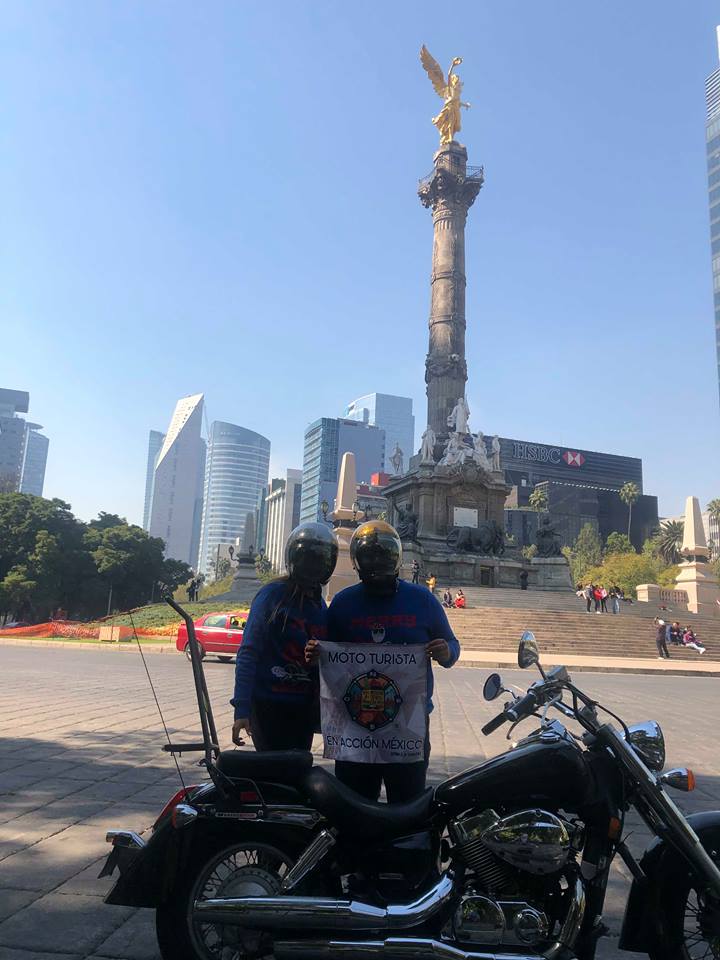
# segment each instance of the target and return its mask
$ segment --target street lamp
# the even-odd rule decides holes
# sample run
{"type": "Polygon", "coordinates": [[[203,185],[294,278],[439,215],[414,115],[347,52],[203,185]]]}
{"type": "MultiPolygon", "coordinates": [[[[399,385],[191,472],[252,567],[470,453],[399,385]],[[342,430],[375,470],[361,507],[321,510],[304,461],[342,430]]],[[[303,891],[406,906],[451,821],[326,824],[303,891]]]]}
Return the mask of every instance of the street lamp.
{"type": "Polygon", "coordinates": [[[327,514],[329,509],[329,505],[327,499],[323,499],[320,505],[320,508],[323,516],[323,520],[326,521],[327,519],[327,514]]]}

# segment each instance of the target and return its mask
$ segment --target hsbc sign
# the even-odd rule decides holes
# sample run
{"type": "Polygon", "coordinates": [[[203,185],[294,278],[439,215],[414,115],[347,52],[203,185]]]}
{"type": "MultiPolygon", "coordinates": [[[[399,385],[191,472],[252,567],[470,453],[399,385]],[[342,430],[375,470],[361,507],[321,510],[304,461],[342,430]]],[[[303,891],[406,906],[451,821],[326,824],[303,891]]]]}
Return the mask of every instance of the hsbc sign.
{"type": "Polygon", "coordinates": [[[582,467],[586,460],[582,453],[568,450],[564,451],[559,448],[513,441],[513,458],[530,462],[545,463],[558,465],[563,462],[572,467],[582,467]]]}

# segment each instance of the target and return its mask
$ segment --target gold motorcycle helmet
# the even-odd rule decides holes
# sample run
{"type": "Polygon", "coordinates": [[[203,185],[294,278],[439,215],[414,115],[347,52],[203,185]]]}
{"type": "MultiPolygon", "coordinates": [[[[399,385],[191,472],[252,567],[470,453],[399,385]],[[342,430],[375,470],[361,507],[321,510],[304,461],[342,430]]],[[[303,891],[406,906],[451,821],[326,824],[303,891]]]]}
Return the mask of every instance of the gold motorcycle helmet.
{"type": "Polygon", "coordinates": [[[361,581],[368,587],[381,589],[394,588],[401,569],[402,557],[401,540],[396,530],[387,522],[380,520],[372,520],[363,523],[355,530],[350,542],[350,555],[352,563],[361,581]]]}

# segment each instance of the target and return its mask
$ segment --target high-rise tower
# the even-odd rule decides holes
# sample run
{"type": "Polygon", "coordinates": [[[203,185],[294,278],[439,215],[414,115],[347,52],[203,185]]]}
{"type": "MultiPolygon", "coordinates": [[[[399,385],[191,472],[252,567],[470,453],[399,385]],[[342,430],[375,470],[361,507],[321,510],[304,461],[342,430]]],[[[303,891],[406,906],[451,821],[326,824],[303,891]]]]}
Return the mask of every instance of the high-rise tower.
{"type": "Polygon", "coordinates": [[[205,445],[201,437],[203,393],[183,398],[177,402],[165,439],[155,461],[149,521],[149,534],[165,540],[165,556],[194,565],[197,559],[197,548],[202,499],[205,445]]]}
{"type": "MultiPolygon", "coordinates": [[[[718,375],[718,384],[720,390],[720,66],[706,79],[706,102],[707,106],[706,127],[706,150],[709,196],[714,310],[718,375]]],[[[716,27],[718,43],[718,55],[720,60],[720,26],[716,27]]]]}
{"type": "Polygon", "coordinates": [[[257,510],[268,480],[270,441],[265,437],[241,426],[216,420],[210,428],[205,475],[202,524],[197,562],[199,572],[208,575],[213,568],[209,565],[216,559],[218,547],[234,544],[238,537],[242,540],[248,515],[257,510]]]}

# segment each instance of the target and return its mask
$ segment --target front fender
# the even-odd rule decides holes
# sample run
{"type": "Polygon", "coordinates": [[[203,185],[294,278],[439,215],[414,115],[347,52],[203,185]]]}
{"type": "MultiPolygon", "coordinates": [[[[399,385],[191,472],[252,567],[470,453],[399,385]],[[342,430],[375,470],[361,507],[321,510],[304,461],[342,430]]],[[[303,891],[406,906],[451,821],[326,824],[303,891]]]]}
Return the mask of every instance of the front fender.
{"type": "MultiPolygon", "coordinates": [[[[665,841],[658,837],[648,848],[639,863],[645,875],[643,879],[633,881],[627,903],[618,946],[621,950],[646,953],[661,932],[662,922],[661,897],[666,885],[674,883],[674,877],[679,870],[686,871],[686,864],[681,855],[665,841]]],[[[705,850],[720,850],[720,810],[689,815],[686,820],[698,836],[705,850]]]]}

